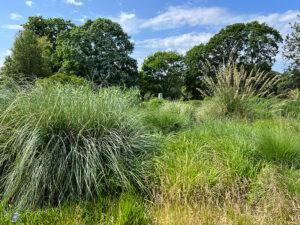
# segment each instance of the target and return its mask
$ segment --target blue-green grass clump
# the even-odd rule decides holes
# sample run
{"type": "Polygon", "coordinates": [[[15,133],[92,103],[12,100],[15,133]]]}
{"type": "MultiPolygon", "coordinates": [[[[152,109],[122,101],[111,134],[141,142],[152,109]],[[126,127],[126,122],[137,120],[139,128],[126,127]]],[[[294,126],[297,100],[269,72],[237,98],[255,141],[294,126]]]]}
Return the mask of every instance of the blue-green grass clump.
{"type": "Polygon", "coordinates": [[[131,109],[138,101],[138,92],[134,89],[123,91],[118,88],[110,88],[95,90],[86,85],[78,86],[55,84],[47,87],[42,85],[38,86],[31,90],[21,92],[0,116],[0,197],[3,204],[24,207],[51,205],[60,205],[68,200],[83,201],[98,198],[104,195],[119,193],[123,190],[137,189],[142,193],[147,193],[148,189],[146,182],[152,171],[152,157],[157,145],[156,138],[145,129],[140,120],[140,116],[131,109]]]}

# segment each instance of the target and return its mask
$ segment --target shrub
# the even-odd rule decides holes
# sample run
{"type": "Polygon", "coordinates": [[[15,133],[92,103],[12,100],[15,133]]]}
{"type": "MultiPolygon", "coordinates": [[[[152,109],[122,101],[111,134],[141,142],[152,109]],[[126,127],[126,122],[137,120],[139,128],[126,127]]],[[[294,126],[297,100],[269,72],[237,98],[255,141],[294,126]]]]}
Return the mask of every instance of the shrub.
{"type": "Polygon", "coordinates": [[[203,90],[198,90],[205,96],[213,96],[213,102],[218,110],[225,116],[232,116],[247,117],[249,109],[251,109],[251,105],[249,102],[250,98],[266,97],[271,95],[271,89],[275,86],[278,81],[277,76],[271,76],[267,73],[261,72],[260,71],[254,72],[253,70],[249,73],[247,73],[243,66],[239,67],[238,68],[237,63],[232,62],[231,64],[225,66],[218,69],[214,68],[211,68],[215,73],[213,77],[208,75],[204,75],[204,82],[207,89],[203,90]]]}
{"type": "Polygon", "coordinates": [[[87,86],[76,87],[69,85],[56,84],[48,86],[37,86],[32,91],[22,92],[0,117],[0,191],[3,204],[10,203],[17,206],[28,207],[34,205],[58,205],[67,200],[90,200],[101,196],[135,188],[144,193],[148,191],[145,182],[152,170],[152,154],[156,147],[156,140],[141,124],[139,115],[135,114],[131,109],[138,96],[137,90],[131,89],[125,92],[117,88],[100,89],[99,91],[93,91],[87,86]]]}
{"type": "Polygon", "coordinates": [[[146,105],[153,108],[156,108],[163,105],[165,102],[165,100],[160,98],[154,98],[149,101],[145,103],[147,104],[146,105]]]}
{"type": "Polygon", "coordinates": [[[69,83],[75,85],[86,85],[88,81],[83,78],[78,77],[74,75],[70,75],[66,73],[55,73],[55,74],[47,78],[41,79],[38,80],[38,83],[41,84],[46,84],[44,85],[59,83],[65,84],[69,83]]]}

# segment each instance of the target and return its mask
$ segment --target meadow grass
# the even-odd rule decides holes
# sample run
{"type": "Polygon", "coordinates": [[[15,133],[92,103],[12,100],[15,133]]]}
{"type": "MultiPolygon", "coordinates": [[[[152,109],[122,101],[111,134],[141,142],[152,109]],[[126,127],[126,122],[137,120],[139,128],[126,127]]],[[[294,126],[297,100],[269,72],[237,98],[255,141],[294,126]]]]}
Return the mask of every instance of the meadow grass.
{"type": "Polygon", "coordinates": [[[24,208],[43,205],[59,205],[68,200],[91,200],[101,196],[120,192],[124,190],[137,189],[142,192],[149,192],[146,182],[152,172],[152,157],[156,147],[156,138],[145,129],[140,120],[139,115],[133,113],[131,109],[137,101],[137,94],[136,90],[122,91],[116,88],[93,90],[88,86],[75,87],[70,85],[62,85],[58,84],[49,87],[38,86],[31,90],[21,92],[0,116],[0,164],[1,178],[0,182],[1,198],[4,205],[9,204],[24,208]]]}
{"type": "Polygon", "coordinates": [[[8,224],[12,213],[18,211],[21,215],[19,221],[23,224],[180,224],[300,224],[300,175],[299,170],[300,122],[298,117],[290,116],[288,107],[284,108],[285,112],[272,110],[280,99],[248,98],[251,110],[258,114],[250,116],[230,115],[218,116],[218,107],[211,111],[214,98],[193,102],[174,102],[158,99],[140,103],[137,91],[133,89],[125,91],[118,88],[100,89],[94,87],[65,85],[56,84],[48,87],[38,86],[33,89],[18,90],[13,93],[4,91],[0,119],[0,172],[1,196],[0,218],[1,224],[8,224]]]}
{"type": "MultiPolygon", "coordinates": [[[[295,142],[285,142],[292,135],[299,137],[297,131],[291,129],[287,133],[282,132],[280,136],[269,134],[273,139],[263,139],[261,126],[272,126],[275,122],[271,120],[263,120],[256,123],[240,120],[219,121],[207,121],[194,129],[182,132],[167,139],[163,153],[157,161],[156,167],[158,179],[154,193],[154,202],[151,214],[157,224],[296,224],[300,222],[300,194],[299,190],[300,184],[299,168],[297,163],[299,158],[297,154],[299,142],[295,142]],[[292,152],[294,157],[286,156],[285,161],[278,157],[277,152],[292,152]],[[270,154],[261,151],[266,148],[274,151],[270,154]],[[273,140],[281,144],[274,145],[273,140]],[[284,149],[284,143],[288,144],[284,149]]],[[[286,126],[277,121],[277,126],[286,126]]]]}
{"type": "Polygon", "coordinates": [[[259,101],[259,98],[265,98],[273,96],[272,88],[276,85],[279,80],[277,76],[270,76],[270,74],[260,71],[253,71],[247,72],[243,66],[238,66],[237,62],[228,62],[230,63],[218,68],[213,67],[209,64],[205,66],[209,68],[209,71],[214,71],[214,75],[204,73],[203,81],[205,85],[206,89],[199,89],[200,93],[205,97],[210,96],[211,100],[206,111],[211,116],[218,117],[223,116],[227,117],[248,118],[253,119],[265,116],[266,106],[262,101],[259,101]]]}

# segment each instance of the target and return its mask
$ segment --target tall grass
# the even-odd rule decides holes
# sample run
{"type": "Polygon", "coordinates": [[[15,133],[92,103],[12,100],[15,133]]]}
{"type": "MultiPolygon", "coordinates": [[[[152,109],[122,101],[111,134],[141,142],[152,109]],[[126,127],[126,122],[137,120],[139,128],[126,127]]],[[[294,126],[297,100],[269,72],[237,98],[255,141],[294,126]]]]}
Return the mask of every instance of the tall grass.
{"type": "Polygon", "coordinates": [[[246,117],[252,112],[251,107],[253,107],[253,103],[249,102],[252,98],[266,97],[272,94],[271,90],[278,81],[279,80],[277,76],[271,76],[267,73],[260,71],[253,72],[253,70],[249,73],[245,70],[243,66],[239,67],[234,61],[229,64],[224,66],[217,69],[209,65],[210,69],[214,71],[214,76],[212,76],[205,74],[203,80],[205,84],[206,90],[199,89],[203,96],[209,96],[213,97],[214,108],[213,106],[211,110],[215,111],[221,115],[233,115],[241,117],[246,117]]]}
{"type": "Polygon", "coordinates": [[[257,133],[257,148],[260,153],[268,160],[275,161],[273,162],[288,164],[300,168],[300,136],[298,132],[295,132],[292,127],[279,121],[280,122],[274,123],[270,122],[266,124],[262,124],[257,133]]]}
{"type": "Polygon", "coordinates": [[[163,134],[167,134],[177,132],[184,129],[190,128],[194,126],[196,122],[196,109],[191,105],[186,104],[181,102],[169,102],[154,100],[156,101],[152,101],[148,102],[145,107],[142,111],[143,117],[143,123],[154,132],[159,132],[163,134]]]}
{"type": "Polygon", "coordinates": [[[95,91],[87,86],[75,87],[71,85],[57,84],[49,87],[38,86],[32,90],[18,94],[16,98],[0,116],[0,179],[1,200],[4,205],[11,204],[21,207],[28,207],[44,205],[59,205],[68,200],[91,200],[101,196],[135,188],[143,192],[147,191],[146,181],[152,171],[152,157],[157,143],[155,137],[148,132],[140,122],[140,117],[130,109],[137,100],[137,90],[122,91],[117,88],[102,89],[95,91]]]}
{"type": "MultiPolygon", "coordinates": [[[[212,121],[206,121],[196,128],[178,133],[167,138],[162,154],[156,161],[156,172],[158,179],[154,191],[154,203],[150,212],[156,224],[290,224],[296,224],[300,222],[298,207],[300,206],[299,177],[299,172],[297,168],[288,166],[289,162],[276,159],[278,163],[273,164],[271,156],[262,157],[261,152],[262,148],[271,148],[269,141],[260,142],[265,137],[261,137],[262,123],[267,126],[271,126],[274,121],[264,121],[253,124],[243,120],[237,121],[216,120],[212,121]]],[[[291,135],[297,136],[297,130],[291,129],[289,133],[282,132],[281,137],[287,138],[291,135]]],[[[287,146],[288,150],[298,149],[298,142],[292,142],[287,146]]]]}

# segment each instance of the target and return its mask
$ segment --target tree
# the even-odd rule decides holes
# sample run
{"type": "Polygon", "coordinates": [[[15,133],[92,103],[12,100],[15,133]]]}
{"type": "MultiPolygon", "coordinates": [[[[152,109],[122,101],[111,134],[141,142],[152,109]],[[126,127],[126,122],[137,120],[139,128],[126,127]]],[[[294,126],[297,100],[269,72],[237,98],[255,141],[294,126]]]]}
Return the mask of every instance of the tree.
{"type": "Polygon", "coordinates": [[[142,71],[140,74],[140,87],[142,91],[142,94],[150,93],[156,95],[159,93],[163,93],[164,97],[175,99],[179,98],[185,94],[181,92],[184,83],[183,79],[184,65],[184,60],[183,56],[174,51],[163,52],[159,51],[152,55],[148,56],[143,63],[142,67],[142,71]]]}
{"type": "Polygon", "coordinates": [[[244,66],[250,70],[254,67],[260,68],[265,71],[270,71],[272,66],[275,61],[275,57],[278,52],[279,47],[278,45],[283,40],[279,32],[275,29],[266,25],[265,23],[261,23],[255,21],[244,24],[245,23],[237,23],[226,27],[212,37],[206,45],[207,54],[212,64],[219,66],[223,64],[223,62],[227,63],[231,58],[244,66]]]}
{"type": "MultiPolygon", "coordinates": [[[[289,74],[289,80],[285,77],[282,78],[285,79],[285,89],[290,89],[296,88],[300,89],[300,23],[298,22],[293,23],[295,24],[291,24],[292,32],[286,36],[283,54],[284,58],[290,61],[291,63],[286,73],[289,74]]],[[[300,13],[298,16],[299,20],[300,18],[300,13]]]]}
{"type": "MultiPolygon", "coordinates": [[[[285,41],[284,50],[283,54],[284,56],[287,60],[291,60],[291,64],[290,68],[295,69],[300,69],[300,23],[296,22],[293,24],[291,24],[291,27],[294,31],[287,35],[285,41]]],[[[298,16],[299,20],[300,18],[300,13],[298,16]]]]}
{"type": "Polygon", "coordinates": [[[57,40],[57,46],[55,54],[55,57],[61,59],[61,62],[59,72],[66,72],[81,77],[87,78],[94,81],[95,83],[105,85],[120,85],[131,86],[136,84],[138,77],[136,60],[130,57],[130,55],[133,51],[134,45],[129,39],[131,38],[124,32],[119,24],[115,23],[108,19],[100,18],[94,21],[89,20],[82,26],[75,27],[70,31],[65,31],[60,34],[57,40]]]}
{"type": "Polygon", "coordinates": [[[51,18],[45,19],[41,16],[36,16],[32,17],[28,17],[28,22],[22,25],[25,30],[28,30],[33,32],[39,37],[47,37],[54,49],[56,46],[56,41],[59,34],[63,31],[70,31],[75,25],[69,20],[65,20],[61,18],[51,18]]]}
{"type": "Polygon", "coordinates": [[[49,65],[50,59],[49,54],[49,50],[48,48],[52,45],[44,38],[38,38],[33,32],[25,30],[26,31],[20,31],[16,36],[13,48],[11,49],[12,55],[7,57],[4,63],[4,67],[2,69],[2,74],[4,78],[11,78],[17,81],[19,81],[23,79],[27,80],[31,80],[38,77],[48,77],[51,73],[49,65]]]}
{"type": "Polygon", "coordinates": [[[275,57],[278,52],[279,47],[278,44],[282,42],[282,38],[279,32],[275,29],[266,25],[265,23],[261,23],[255,21],[244,24],[245,23],[238,23],[226,26],[226,28],[221,30],[210,39],[206,45],[202,44],[193,48],[187,52],[186,59],[188,68],[186,77],[188,77],[186,85],[188,90],[193,93],[194,97],[198,97],[196,94],[195,86],[192,82],[193,79],[198,81],[203,75],[201,72],[201,62],[204,63],[208,60],[210,64],[217,68],[233,60],[237,62],[239,66],[243,65],[248,72],[253,69],[259,69],[268,72],[271,70],[272,66],[275,61],[275,57]]]}
{"type": "Polygon", "coordinates": [[[204,83],[203,85],[202,78],[203,80],[203,75],[201,71],[202,67],[202,62],[206,62],[204,61],[209,58],[208,57],[206,53],[206,46],[203,44],[201,44],[197,46],[186,52],[184,59],[187,69],[184,74],[184,80],[187,91],[193,98],[197,99],[201,98],[201,94],[198,90],[199,88],[203,88],[204,83]]]}
{"type": "Polygon", "coordinates": [[[48,41],[52,44],[50,50],[50,60],[51,58],[50,65],[52,73],[52,74],[57,72],[59,68],[59,66],[61,59],[55,58],[53,56],[54,53],[56,48],[56,42],[58,37],[61,32],[68,32],[73,28],[75,27],[75,24],[71,23],[71,21],[69,20],[65,20],[61,18],[51,18],[45,19],[41,16],[35,16],[33,17],[28,17],[28,22],[22,25],[24,29],[32,32],[39,37],[46,37],[48,41]]]}

